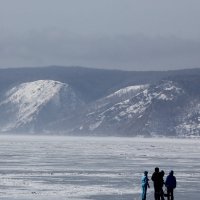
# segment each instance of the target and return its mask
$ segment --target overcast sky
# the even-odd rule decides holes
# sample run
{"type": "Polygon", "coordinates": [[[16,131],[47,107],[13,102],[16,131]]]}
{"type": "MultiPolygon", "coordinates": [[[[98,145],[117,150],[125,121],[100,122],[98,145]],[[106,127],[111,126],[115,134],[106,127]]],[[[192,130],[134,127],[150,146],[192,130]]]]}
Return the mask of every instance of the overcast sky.
{"type": "Polygon", "coordinates": [[[110,68],[132,70],[162,70],[200,67],[200,0],[0,0],[0,67],[4,68],[8,67],[60,65],[65,66],[82,66],[104,68],[110,68]]]}

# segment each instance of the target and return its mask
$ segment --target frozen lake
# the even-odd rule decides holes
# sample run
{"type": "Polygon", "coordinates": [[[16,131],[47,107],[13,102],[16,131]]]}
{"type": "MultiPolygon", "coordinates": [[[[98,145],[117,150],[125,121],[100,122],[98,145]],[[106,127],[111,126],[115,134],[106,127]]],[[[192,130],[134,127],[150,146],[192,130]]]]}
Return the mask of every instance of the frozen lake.
{"type": "MultiPolygon", "coordinates": [[[[89,199],[98,200],[136,200],[140,199],[140,179],[144,170],[149,170],[149,178],[157,165],[167,173],[173,168],[178,184],[175,193],[175,200],[199,200],[200,178],[200,140],[196,139],[159,139],[115,138],[92,138],[54,137],[44,137],[0,136],[0,199],[3,200],[56,200],[66,200],[70,199],[75,200],[85,200],[89,199]]],[[[153,185],[150,180],[151,189],[148,192],[148,199],[153,199],[153,185]]]]}

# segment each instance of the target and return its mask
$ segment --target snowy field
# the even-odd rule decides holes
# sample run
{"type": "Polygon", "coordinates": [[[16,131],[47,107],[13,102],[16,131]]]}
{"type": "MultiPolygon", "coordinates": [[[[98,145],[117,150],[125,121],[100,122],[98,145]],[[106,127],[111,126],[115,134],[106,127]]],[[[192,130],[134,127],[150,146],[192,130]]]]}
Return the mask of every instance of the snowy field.
{"type": "MultiPolygon", "coordinates": [[[[200,186],[200,140],[196,139],[160,139],[104,138],[92,138],[54,137],[44,137],[0,136],[0,200],[56,200],[88,200],[136,200],[140,199],[140,179],[144,170],[149,170],[149,177],[153,172],[156,165],[165,171],[167,175],[170,170],[173,169],[177,178],[178,185],[175,191],[175,200],[199,200],[200,196],[199,192],[200,186]]],[[[150,180],[151,189],[148,192],[148,199],[153,199],[153,186],[150,180]]]]}

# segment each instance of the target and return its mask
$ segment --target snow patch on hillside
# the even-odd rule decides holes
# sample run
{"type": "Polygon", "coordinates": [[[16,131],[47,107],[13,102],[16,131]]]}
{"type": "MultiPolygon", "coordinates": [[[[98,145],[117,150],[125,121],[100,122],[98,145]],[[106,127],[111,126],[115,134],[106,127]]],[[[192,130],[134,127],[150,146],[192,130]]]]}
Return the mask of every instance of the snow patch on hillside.
{"type": "Polygon", "coordinates": [[[111,105],[119,103],[130,99],[150,86],[147,84],[144,85],[139,85],[129,86],[116,91],[113,93],[99,100],[95,103],[95,109],[100,109],[109,105],[111,105]]]}
{"type": "Polygon", "coordinates": [[[113,93],[106,97],[107,98],[116,97],[114,96],[122,97],[124,95],[131,93],[131,94],[136,93],[141,90],[145,89],[150,86],[147,84],[145,85],[139,85],[129,86],[125,88],[123,88],[113,93]]]}

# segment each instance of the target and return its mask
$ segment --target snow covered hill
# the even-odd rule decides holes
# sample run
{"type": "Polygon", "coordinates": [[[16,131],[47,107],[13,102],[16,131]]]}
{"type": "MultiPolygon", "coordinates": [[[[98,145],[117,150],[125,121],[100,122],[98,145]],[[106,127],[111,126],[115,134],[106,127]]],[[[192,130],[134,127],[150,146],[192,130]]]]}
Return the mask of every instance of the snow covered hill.
{"type": "MultiPolygon", "coordinates": [[[[193,132],[196,136],[200,134],[199,122],[200,112],[196,110],[196,122],[193,117],[189,120],[186,120],[185,113],[189,116],[193,116],[194,107],[189,104],[191,100],[188,94],[176,83],[172,81],[163,81],[156,85],[149,85],[128,87],[114,93],[105,98],[101,99],[93,109],[90,109],[86,116],[81,118],[82,120],[81,125],[75,130],[77,131],[94,134],[105,134],[134,136],[139,135],[153,136],[158,135],[172,136],[175,135],[190,135],[189,131],[185,129],[189,127],[194,129],[193,132]],[[130,95],[130,88],[139,88],[130,95]],[[108,103],[107,99],[113,99],[108,103]]],[[[195,107],[199,108],[199,104],[195,107]]]]}
{"type": "Polygon", "coordinates": [[[48,129],[48,125],[53,122],[61,119],[66,118],[79,107],[83,104],[81,100],[77,96],[73,90],[69,85],[57,81],[49,80],[40,80],[32,82],[24,83],[14,87],[5,93],[2,98],[0,104],[0,115],[4,117],[0,120],[1,126],[1,131],[8,131],[25,130],[32,131],[48,129]]]}

